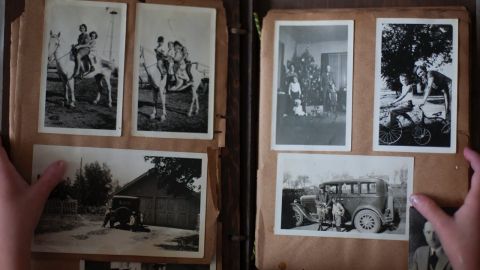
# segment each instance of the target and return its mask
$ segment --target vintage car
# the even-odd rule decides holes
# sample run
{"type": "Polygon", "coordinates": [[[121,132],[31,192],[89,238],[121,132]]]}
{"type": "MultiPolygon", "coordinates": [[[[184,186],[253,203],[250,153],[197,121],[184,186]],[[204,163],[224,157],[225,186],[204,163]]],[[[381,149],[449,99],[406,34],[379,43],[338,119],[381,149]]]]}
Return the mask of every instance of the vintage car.
{"type": "Polygon", "coordinates": [[[110,204],[110,218],[109,216],[110,227],[114,227],[116,222],[120,223],[120,226],[125,227],[130,223],[132,215],[136,218],[140,216],[139,208],[140,204],[140,198],[131,196],[124,196],[116,195],[112,197],[110,204]]]}
{"type": "MultiPolygon", "coordinates": [[[[344,221],[346,225],[351,225],[361,232],[377,233],[383,228],[394,225],[394,219],[396,211],[394,204],[393,195],[388,185],[384,180],[376,178],[369,178],[365,179],[343,180],[324,182],[319,186],[325,188],[331,199],[335,198],[345,207],[344,221]]],[[[305,195],[300,197],[300,202],[296,199],[291,205],[294,211],[295,225],[300,226],[303,224],[305,219],[311,222],[319,222],[315,200],[317,195],[305,195]]],[[[330,222],[331,218],[327,218],[326,223],[330,222]]]]}

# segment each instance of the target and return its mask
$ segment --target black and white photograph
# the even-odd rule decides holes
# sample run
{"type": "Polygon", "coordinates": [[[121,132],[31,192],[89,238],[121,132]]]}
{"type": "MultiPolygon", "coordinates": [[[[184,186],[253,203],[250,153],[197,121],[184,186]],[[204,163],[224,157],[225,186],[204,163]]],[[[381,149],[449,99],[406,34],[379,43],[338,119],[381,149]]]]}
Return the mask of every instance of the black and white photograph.
{"type": "Polygon", "coordinates": [[[121,136],[122,113],[123,97],[124,65],[127,5],[123,3],[117,3],[93,1],[55,0],[46,0],[43,40],[43,55],[41,84],[39,106],[39,121],[38,128],[40,133],[48,133],[107,136],[121,136]]]}
{"type": "Polygon", "coordinates": [[[133,96],[132,132],[133,136],[212,140],[213,134],[215,79],[216,10],[211,8],[138,3],[137,9],[133,96]]]}
{"type": "Polygon", "coordinates": [[[36,231],[33,243],[33,251],[40,252],[166,257],[202,258],[204,253],[207,180],[207,155],[200,153],[189,153],[76,147],[41,145],[35,145],[34,150],[32,176],[34,181],[40,177],[44,169],[53,161],[64,160],[67,164],[67,170],[64,181],[53,191],[47,203],[36,231]]]}
{"type": "Polygon", "coordinates": [[[272,150],[314,150],[351,151],[352,87],[353,61],[353,43],[354,21],[326,20],[322,21],[275,21],[272,111],[272,150]]]}
{"type": "MultiPolygon", "coordinates": [[[[442,247],[440,240],[431,223],[424,218],[415,208],[411,207],[410,210],[410,221],[409,244],[409,270],[451,270],[453,269],[445,252],[442,247]]],[[[442,208],[448,215],[453,215],[457,209],[453,208],[442,208]]]]}
{"type": "Polygon", "coordinates": [[[210,265],[177,264],[151,263],[129,262],[105,262],[82,260],[80,263],[80,270],[216,270],[216,263],[214,259],[210,265]]]}
{"type": "Polygon", "coordinates": [[[456,153],[457,105],[458,34],[458,19],[400,19],[396,18],[388,19],[378,18],[377,22],[376,39],[376,60],[373,147],[375,151],[417,152],[430,153],[456,153]]]}
{"type": "Polygon", "coordinates": [[[407,199],[412,191],[414,159],[409,157],[391,157],[342,155],[296,154],[279,153],[277,163],[275,221],[274,234],[281,235],[310,236],[397,240],[408,240],[408,217],[407,199]]]}

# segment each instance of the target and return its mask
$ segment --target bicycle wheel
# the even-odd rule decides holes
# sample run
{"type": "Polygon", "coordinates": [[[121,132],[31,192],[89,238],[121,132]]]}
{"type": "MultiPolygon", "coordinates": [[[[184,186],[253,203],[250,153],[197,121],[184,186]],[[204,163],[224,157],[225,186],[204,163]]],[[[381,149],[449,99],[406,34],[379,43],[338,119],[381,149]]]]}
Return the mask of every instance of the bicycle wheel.
{"type": "Polygon", "coordinates": [[[445,120],[442,121],[442,126],[440,131],[441,131],[442,134],[449,134],[451,130],[451,127],[450,122],[449,122],[445,120]]]}
{"type": "Polygon", "coordinates": [[[412,134],[415,142],[419,145],[423,146],[428,144],[430,141],[432,136],[430,131],[426,128],[422,126],[415,126],[412,134]]]}
{"type": "Polygon", "coordinates": [[[402,126],[398,120],[396,120],[395,123],[388,127],[380,124],[379,137],[380,144],[387,145],[391,145],[399,141],[402,136],[403,132],[402,126]]]}

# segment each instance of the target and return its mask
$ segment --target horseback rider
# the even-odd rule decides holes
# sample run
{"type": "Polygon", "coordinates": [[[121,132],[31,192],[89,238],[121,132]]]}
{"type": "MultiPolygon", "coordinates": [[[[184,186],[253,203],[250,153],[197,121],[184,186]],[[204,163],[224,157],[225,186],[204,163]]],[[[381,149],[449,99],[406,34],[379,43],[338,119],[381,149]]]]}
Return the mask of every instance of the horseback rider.
{"type": "Polygon", "coordinates": [[[82,60],[82,58],[89,55],[90,51],[90,40],[91,40],[89,35],[87,32],[88,30],[86,24],[81,24],[79,27],[80,34],[78,37],[77,44],[73,46],[72,51],[72,52],[75,57],[75,62],[76,60],[75,66],[74,77],[80,76],[81,77],[82,72],[88,71],[86,70],[84,66],[82,60]]]}
{"type": "Polygon", "coordinates": [[[166,62],[168,61],[167,56],[162,48],[164,42],[164,38],[163,36],[159,36],[157,39],[157,46],[154,50],[156,56],[157,62],[157,67],[160,72],[162,76],[162,79],[167,73],[167,71],[165,63],[166,62]]]}
{"type": "Polygon", "coordinates": [[[90,62],[90,68],[89,72],[91,72],[95,71],[94,65],[97,63],[96,44],[96,40],[98,37],[98,35],[96,31],[92,31],[89,35],[90,39],[89,46],[90,52],[88,56],[88,58],[90,62]]]}

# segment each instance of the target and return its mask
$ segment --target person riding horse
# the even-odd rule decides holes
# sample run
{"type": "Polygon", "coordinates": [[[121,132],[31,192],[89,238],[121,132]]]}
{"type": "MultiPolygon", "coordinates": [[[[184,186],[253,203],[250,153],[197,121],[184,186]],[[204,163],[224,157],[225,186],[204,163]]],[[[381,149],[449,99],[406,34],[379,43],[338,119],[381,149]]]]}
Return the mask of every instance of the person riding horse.
{"type": "Polygon", "coordinates": [[[84,57],[89,55],[90,51],[90,43],[91,39],[89,34],[87,32],[88,30],[86,25],[82,23],[79,27],[80,34],[78,37],[77,44],[72,46],[72,53],[76,62],[75,64],[76,64],[74,73],[74,77],[82,77],[83,73],[90,70],[90,66],[88,69],[85,68],[83,60],[84,57]]]}

